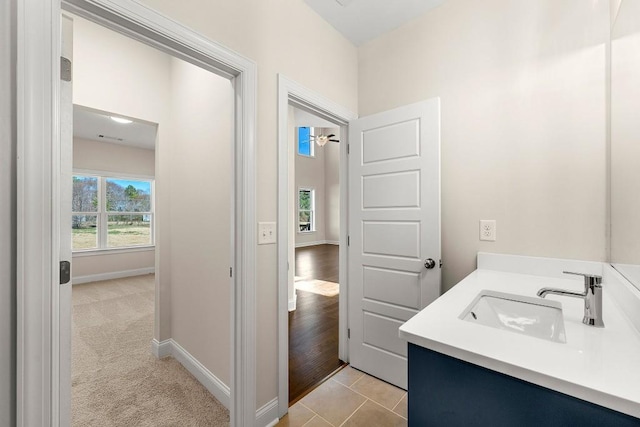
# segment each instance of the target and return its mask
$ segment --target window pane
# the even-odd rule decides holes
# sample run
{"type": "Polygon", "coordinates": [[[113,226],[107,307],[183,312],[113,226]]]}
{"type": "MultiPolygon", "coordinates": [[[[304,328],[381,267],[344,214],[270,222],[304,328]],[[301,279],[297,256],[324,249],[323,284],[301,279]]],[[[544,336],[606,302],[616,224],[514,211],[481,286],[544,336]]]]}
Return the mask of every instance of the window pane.
{"type": "Polygon", "coordinates": [[[151,182],[147,181],[106,178],[106,210],[109,212],[151,212],[151,182]]]}
{"type": "Polygon", "coordinates": [[[73,176],[73,185],[72,208],[72,212],[98,212],[98,181],[96,177],[78,176],[73,176]]]}
{"type": "Polygon", "coordinates": [[[90,249],[97,248],[97,215],[72,215],[72,250],[90,249]]]}
{"type": "Polygon", "coordinates": [[[312,146],[311,142],[310,137],[311,132],[309,127],[298,127],[298,153],[302,155],[308,156],[312,156],[312,146]]]}
{"type": "Polygon", "coordinates": [[[299,214],[299,231],[312,231],[312,212],[310,211],[300,211],[299,214]]]}
{"type": "Polygon", "coordinates": [[[299,193],[299,209],[302,210],[310,210],[311,208],[311,191],[309,190],[300,190],[299,193]]]}
{"type": "Polygon", "coordinates": [[[151,238],[151,215],[109,215],[107,227],[107,245],[110,247],[123,247],[143,245],[148,245],[152,243],[151,238]]]}

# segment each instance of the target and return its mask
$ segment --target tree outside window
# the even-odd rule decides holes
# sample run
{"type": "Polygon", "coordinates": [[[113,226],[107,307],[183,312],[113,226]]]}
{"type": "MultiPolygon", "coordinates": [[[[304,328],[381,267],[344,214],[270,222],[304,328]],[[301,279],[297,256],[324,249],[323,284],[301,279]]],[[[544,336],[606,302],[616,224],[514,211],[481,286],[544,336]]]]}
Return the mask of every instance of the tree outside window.
{"type": "Polygon", "coordinates": [[[105,249],[153,245],[153,212],[152,181],[148,180],[76,175],[73,179],[73,191],[72,240],[73,250],[105,249]]]}

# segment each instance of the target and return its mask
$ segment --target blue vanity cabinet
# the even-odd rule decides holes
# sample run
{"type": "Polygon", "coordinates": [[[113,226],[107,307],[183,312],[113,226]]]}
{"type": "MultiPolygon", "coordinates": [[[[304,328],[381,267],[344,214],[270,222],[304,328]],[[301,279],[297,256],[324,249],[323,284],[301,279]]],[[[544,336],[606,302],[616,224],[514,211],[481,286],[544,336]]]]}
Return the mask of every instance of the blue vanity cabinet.
{"type": "Polygon", "coordinates": [[[457,426],[526,427],[608,426],[623,427],[640,426],[640,419],[503,374],[409,343],[408,364],[409,373],[408,388],[408,418],[410,427],[453,427],[457,426]]]}

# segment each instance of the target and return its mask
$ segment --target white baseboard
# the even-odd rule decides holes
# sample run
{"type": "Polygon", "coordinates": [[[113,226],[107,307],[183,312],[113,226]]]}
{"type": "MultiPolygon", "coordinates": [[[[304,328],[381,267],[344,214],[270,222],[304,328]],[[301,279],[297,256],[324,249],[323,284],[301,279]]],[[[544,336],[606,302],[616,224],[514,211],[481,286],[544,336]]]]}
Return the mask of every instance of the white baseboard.
{"type": "Polygon", "coordinates": [[[152,341],[152,353],[156,358],[160,359],[172,355],[172,348],[171,339],[160,342],[154,338],[152,341]]]}
{"type": "Polygon", "coordinates": [[[289,299],[288,304],[288,310],[289,312],[297,310],[296,309],[297,297],[298,296],[294,294],[294,298],[293,299],[289,299]]]}
{"type": "Polygon", "coordinates": [[[86,283],[107,280],[136,276],[142,275],[151,274],[155,273],[155,267],[147,267],[149,268],[144,268],[104,273],[83,276],[73,277],[72,280],[73,285],[86,283]]]}
{"type": "Polygon", "coordinates": [[[218,401],[228,409],[230,406],[230,388],[219,379],[195,358],[174,340],[170,339],[159,342],[155,338],[152,342],[152,352],[158,358],[172,356],[200,382],[218,401]]]}
{"type": "Polygon", "coordinates": [[[256,411],[256,426],[263,427],[272,427],[276,425],[279,421],[278,412],[278,398],[274,398],[256,411]]]}
{"type": "Polygon", "coordinates": [[[326,240],[323,240],[319,241],[307,242],[297,243],[295,244],[295,248],[307,247],[312,246],[320,245],[324,244],[339,245],[339,241],[326,240]]]}

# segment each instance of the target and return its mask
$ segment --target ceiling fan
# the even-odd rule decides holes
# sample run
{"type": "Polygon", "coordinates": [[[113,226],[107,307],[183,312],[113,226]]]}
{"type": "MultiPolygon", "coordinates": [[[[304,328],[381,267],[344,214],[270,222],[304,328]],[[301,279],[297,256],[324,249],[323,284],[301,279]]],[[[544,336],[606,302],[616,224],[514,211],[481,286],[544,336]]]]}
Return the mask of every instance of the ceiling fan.
{"type": "Polygon", "coordinates": [[[327,135],[323,134],[319,134],[317,135],[311,135],[311,139],[315,141],[317,145],[321,147],[325,145],[327,142],[331,142],[340,143],[339,139],[332,139],[335,138],[335,134],[331,134],[327,135]]]}

